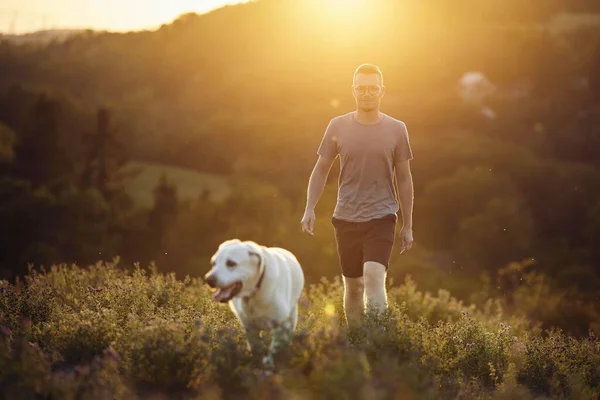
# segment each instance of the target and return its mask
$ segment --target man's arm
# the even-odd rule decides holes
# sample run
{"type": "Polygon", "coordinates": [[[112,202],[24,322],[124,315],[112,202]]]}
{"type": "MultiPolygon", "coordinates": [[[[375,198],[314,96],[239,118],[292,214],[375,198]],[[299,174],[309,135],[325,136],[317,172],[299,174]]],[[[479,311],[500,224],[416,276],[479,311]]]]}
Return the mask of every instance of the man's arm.
{"type": "Polygon", "coordinates": [[[413,212],[414,194],[412,174],[410,168],[410,160],[406,160],[396,163],[395,167],[396,177],[396,182],[398,190],[398,199],[399,201],[403,219],[403,229],[408,229],[412,230],[413,222],[413,217],[412,219],[413,212]]]}
{"type": "Polygon", "coordinates": [[[329,158],[319,155],[319,157],[310,176],[307,192],[307,197],[305,211],[301,222],[303,231],[309,234],[313,235],[315,219],[315,208],[326,184],[327,178],[333,162],[333,158],[329,158]]]}
{"type": "Polygon", "coordinates": [[[320,155],[313,169],[309,179],[307,194],[307,200],[305,210],[314,210],[324,189],[333,161],[334,160],[320,155]]]}
{"type": "Polygon", "coordinates": [[[307,198],[305,210],[301,223],[303,231],[308,234],[313,235],[315,216],[314,210],[324,189],[333,161],[338,156],[338,143],[337,132],[335,123],[336,119],[331,119],[321,140],[317,153],[319,156],[310,176],[307,192],[307,198]]]}

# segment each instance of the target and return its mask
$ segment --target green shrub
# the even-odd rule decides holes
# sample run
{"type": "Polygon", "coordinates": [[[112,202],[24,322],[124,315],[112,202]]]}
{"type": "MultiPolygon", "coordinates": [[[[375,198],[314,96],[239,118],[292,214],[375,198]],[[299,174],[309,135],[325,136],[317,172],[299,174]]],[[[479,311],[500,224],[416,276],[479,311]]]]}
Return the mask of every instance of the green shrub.
{"type": "Polygon", "coordinates": [[[465,312],[462,319],[457,323],[441,322],[432,329],[426,330],[423,336],[423,360],[426,365],[431,365],[433,371],[440,379],[442,388],[447,385],[454,387],[458,390],[461,384],[472,384],[490,391],[494,389],[498,383],[501,383],[508,367],[508,349],[514,339],[508,334],[509,328],[503,324],[497,331],[487,331],[483,325],[465,312]]]}
{"type": "MultiPolygon", "coordinates": [[[[292,345],[281,355],[278,373],[270,375],[258,368],[246,347],[244,334],[229,306],[212,301],[210,291],[200,279],[177,280],[173,275],[159,274],[155,267],[126,270],[114,264],[98,264],[85,268],[64,265],[53,266],[47,271],[33,272],[24,280],[13,285],[0,281],[0,388],[7,398],[82,398],[139,399],[143,398],[222,399],[396,399],[478,398],[487,399],[532,399],[542,395],[551,398],[594,398],[600,391],[600,341],[591,332],[588,338],[575,338],[556,330],[542,331],[523,316],[507,315],[502,300],[490,298],[480,307],[464,305],[442,290],[435,296],[420,292],[410,280],[389,290],[389,307],[383,314],[367,313],[361,326],[352,330],[346,326],[343,309],[343,285],[339,277],[307,286],[299,305],[299,321],[292,345]]],[[[265,334],[263,345],[267,346],[271,335],[265,334]]]]}
{"type": "Polygon", "coordinates": [[[545,337],[535,337],[526,343],[524,364],[518,373],[518,381],[529,388],[534,394],[565,398],[570,398],[574,396],[573,390],[589,390],[593,393],[600,393],[600,342],[592,333],[588,338],[581,340],[566,336],[562,332],[553,330],[545,337]]]}

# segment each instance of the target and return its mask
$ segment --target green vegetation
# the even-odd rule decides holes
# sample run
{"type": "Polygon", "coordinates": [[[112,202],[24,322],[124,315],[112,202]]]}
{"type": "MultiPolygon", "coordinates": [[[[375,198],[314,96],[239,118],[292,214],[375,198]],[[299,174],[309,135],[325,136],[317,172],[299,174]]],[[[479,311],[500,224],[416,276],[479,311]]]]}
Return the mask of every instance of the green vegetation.
{"type": "Polygon", "coordinates": [[[122,169],[122,173],[131,177],[125,186],[125,191],[138,207],[151,209],[154,204],[154,190],[163,175],[172,184],[178,188],[178,196],[181,201],[194,200],[202,197],[205,192],[209,193],[209,200],[218,202],[223,200],[230,194],[231,188],[227,178],[217,174],[205,173],[189,169],[154,163],[137,161],[126,164],[122,169]]]}
{"type": "Polygon", "coordinates": [[[488,399],[595,398],[600,391],[600,339],[591,335],[576,340],[557,330],[541,331],[524,318],[506,315],[493,298],[482,308],[467,307],[444,291],[434,297],[421,293],[410,279],[389,291],[389,310],[381,318],[370,314],[358,331],[348,331],[341,312],[342,287],[339,279],[325,280],[307,287],[302,299],[299,326],[292,346],[284,353],[277,374],[267,375],[253,364],[245,346],[242,332],[228,307],[212,301],[208,288],[198,279],[177,280],[173,274],[161,274],[155,268],[126,270],[115,265],[99,263],[88,268],[60,265],[41,272],[34,271],[15,284],[0,282],[0,387],[7,400],[21,398],[74,399],[78,398],[111,399],[164,398],[258,399],[267,397],[271,399],[392,399],[475,398],[488,399]]]}

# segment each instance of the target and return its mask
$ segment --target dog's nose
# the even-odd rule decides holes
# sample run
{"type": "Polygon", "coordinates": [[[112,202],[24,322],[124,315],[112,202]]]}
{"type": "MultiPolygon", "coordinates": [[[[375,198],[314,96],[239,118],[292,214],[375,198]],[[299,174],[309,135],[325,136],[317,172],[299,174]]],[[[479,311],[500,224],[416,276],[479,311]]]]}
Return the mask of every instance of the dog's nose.
{"type": "Polygon", "coordinates": [[[205,278],[205,282],[212,288],[214,288],[216,284],[216,277],[213,275],[206,275],[205,278]]]}

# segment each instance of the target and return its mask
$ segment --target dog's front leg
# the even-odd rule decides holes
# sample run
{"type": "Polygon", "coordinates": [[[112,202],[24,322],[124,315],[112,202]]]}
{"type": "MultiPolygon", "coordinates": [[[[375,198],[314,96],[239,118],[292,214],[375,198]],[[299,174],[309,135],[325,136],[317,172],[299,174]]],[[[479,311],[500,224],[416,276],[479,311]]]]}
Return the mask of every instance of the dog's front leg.
{"type": "Polygon", "coordinates": [[[247,348],[250,353],[251,357],[254,362],[258,362],[260,360],[260,356],[262,352],[262,343],[260,335],[260,330],[258,327],[251,324],[245,325],[245,331],[247,348]]]}
{"type": "Polygon", "coordinates": [[[263,359],[263,364],[270,369],[275,369],[275,359],[282,351],[288,347],[292,339],[293,331],[292,327],[293,325],[292,320],[288,319],[281,323],[275,325],[272,331],[272,339],[268,354],[263,359]]]}

